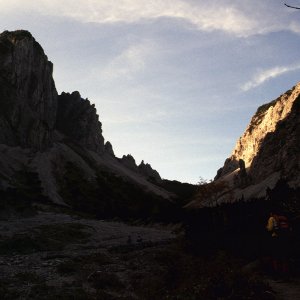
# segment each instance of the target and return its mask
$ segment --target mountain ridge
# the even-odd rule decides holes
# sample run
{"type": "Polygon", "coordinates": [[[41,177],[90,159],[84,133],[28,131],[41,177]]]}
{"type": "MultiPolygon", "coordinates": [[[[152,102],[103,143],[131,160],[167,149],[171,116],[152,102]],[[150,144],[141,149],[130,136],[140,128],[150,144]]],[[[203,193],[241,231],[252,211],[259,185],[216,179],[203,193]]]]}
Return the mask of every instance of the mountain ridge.
{"type": "Polygon", "coordinates": [[[155,180],[160,181],[159,173],[148,164],[141,163],[136,169],[128,168],[124,162],[124,158],[115,157],[112,146],[109,142],[105,142],[102,133],[102,125],[97,114],[95,106],[87,99],[83,99],[79,92],[65,93],[58,95],[52,75],[53,71],[53,64],[49,61],[41,46],[28,31],[19,30],[12,32],[6,31],[0,34],[0,172],[0,189],[14,189],[19,187],[14,181],[15,174],[24,168],[37,173],[44,195],[57,204],[66,205],[59,183],[65,184],[66,165],[70,164],[82,171],[82,178],[93,185],[97,180],[99,171],[106,172],[107,176],[117,181],[121,185],[124,180],[130,185],[136,186],[136,192],[149,193],[156,197],[169,200],[175,196],[156,184],[155,180]]]}
{"type": "Polygon", "coordinates": [[[250,122],[242,136],[238,139],[230,157],[226,159],[223,167],[219,169],[215,178],[216,183],[223,180],[231,186],[231,191],[233,194],[231,201],[228,196],[220,197],[219,202],[234,201],[241,199],[247,200],[255,198],[268,198],[268,190],[274,189],[280,180],[286,182],[291,189],[298,189],[300,186],[300,148],[299,144],[300,130],[300,123],[298,118],[300,111],[300,82],[292,88],[274,100],[259,107],[250,122]]]}

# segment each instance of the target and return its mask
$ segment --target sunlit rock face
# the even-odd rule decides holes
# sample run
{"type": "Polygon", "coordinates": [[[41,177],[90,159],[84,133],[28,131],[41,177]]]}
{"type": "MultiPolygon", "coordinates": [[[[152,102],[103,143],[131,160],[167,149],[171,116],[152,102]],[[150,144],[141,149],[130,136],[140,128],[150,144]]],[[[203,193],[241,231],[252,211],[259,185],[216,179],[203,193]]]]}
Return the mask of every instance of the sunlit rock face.
{"type": "Polygon", "coordinates": [[[258,108],[246,130],[242,136],[237,142],[235,147],[231,155],[225,162],[223,167],[218,172],[215,180],[226,179],[230,180],[236,190],[239,189],[238,195],[243,196],[248,193],[249,197],[254,197],[257,193],[261,197],[265,196],[265,192],[267,188],[273,188],[276,183],[280,178],[285,180],[292,187],[300,187],[300,87],[300,82],[294,87],[275,100],[258,108]],[[247,179],[241,187],[239,177],[240,171],[239,160],[244,161],[247,179]]]}
{"type": "Polygon", "coordinates": [[[39,150],[45,149],[53,143],[52,136],[56,120],[57,102],[57,94],[52,76],[53,67],[51,62],[49,62],[42,48],[34,39],[29,32],[20,30],[21,31],[10,32],[6,31],[0,35],[0,137],[0,143],[15,146],[20,146],[26,148],[33,148],[39,150]]]}
{"type": "MultiPolygon", "coordinates": [[[[245,163],[246,168],[253,168],[252,164],[255,162],[257,165],[257,156],[263,151],[262,146],[266,147],[266,137],[269,141],[272,134],[273,150],[269,153],[269,157],[273,160],[278,156],[279,152],[274,150],[278,148],[279,143],[282,147],[286,145],[287,139],[291,139],[291,135],[294,132],[289,132],[287,127],[285,132],[287,135],[284,142],[282,139],[276,140],[278,134],[275,133],[283,122],[287,122],[288,117],[291,118],[292,111],[296,106],[295,102],[299,101],[300,83],[292,89],[288,91],[277,99],[258,108],[257,112],[252,118],[250,123],[243,134],[239,139],[230,157],[225,162],[223,168],[218,171],[217,179],[239,168],[238,160],[242,159],[245,163]]],[[[289,122],[297,122],[297,119],[293,120],[289,120],[289,122]]]]}
{"type": "Polygon", "coordinates": [[[288,182],[291,187],[300,187],[300,103],[300,83],[295,88],[283,95],[276,104],[277,111],[274,112],[274,118],[269,120],[274,122],[275,129],[267,133],[261,142],[257,154],[253,159],[249,170],[249,174],[254,182],[257,182],[263,179],[269,174],[273,172],[280,172],[280,176],[288,182]]]}

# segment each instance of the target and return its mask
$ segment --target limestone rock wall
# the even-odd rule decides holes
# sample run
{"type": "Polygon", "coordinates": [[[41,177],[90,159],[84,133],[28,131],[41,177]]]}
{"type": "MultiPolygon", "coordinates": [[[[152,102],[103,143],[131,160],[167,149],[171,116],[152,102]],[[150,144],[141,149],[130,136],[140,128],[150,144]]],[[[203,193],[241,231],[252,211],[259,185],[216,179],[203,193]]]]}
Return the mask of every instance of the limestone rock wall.
{"type": "Polygon", "coordinates": [[[223,167],[218,172],[216,179],[220,178],[230,173],[239,168],[239,160],[242,159],[245,163],[246,168],[251,170],[252,175],[256,175],[254,169],[256,170],[258,166],[258,162],[262,160],[257,158],[264,153],[264,159],[271,162],[268,164],[264,163],[268,169],[266,170],[273,171],[273,169],[278,169],[278,163],[287,160],[279,153],[283,153],[287,145],[291,143],[291,135],[293,132],[290,127],[290,125],[283,131],[280,126],[289,120],[288,122],[296,126],[297,118],[291,120],[289,116],[291,115],[296,102],[299,100],[300,88],[300,83],[275,100],[258,108],[257,112],[252,118],[250,123],[244,133],[239,139],[230,157],[226,159],[223,167]],[[281,136],[279,137],[279,131],[281,132],[281,136]]]}
{"type": "Polygon", "coordinates": [[[165,198],[170,198],[171,194],[159,188],[148,179],[151,177],[160,178],[159,174],[148,165],[143,163],[138,168],[132,156],[126,156],[122,159],[115,158],[112,146],[109,142],[104,143],[102,132],[102,125],[97,114],[95,106],[87,99],[83,99],[78,92],[57,94],[52,74],[53,66],[40,46],[28,31],[19,30],[11,32],[6,31],[0,34],[0,189],[15,187],[14,180],[15,174],[23,168],[36,172],[40,181],[44,194],[56,203],[63,204],[64,200],[61,194],[61,183],[59,179],[64,178],[65,166],[69,163],[82,170],[82,177],[95,184],[96,173],[100,170],[110,173],[140,187],[143,190],[150,191],[165,198]]]}
{"type": "Polygon", "coordinates": [[[66,93],[62,93],[58,98],[58,104],[57,121],[56,126],[58,130],[87,149],[100,153],[104,153],[104,139],[102,135],[102,125],[96,112],[95,104],[91,104],[89,100],[81,98],[79,92],[73,92],[72,94],[66,93]]]}
{"type": "Polygon", "coordinates": [[[34,39],[29,32],[25,31],[7,32],[0,34],[0,133],[0,143],[15,146],[20,146],[42,150],[50,146],[53,142],[52,137],[56,119],[57,103],[57,94],[52,76],[53,66],[48,60],[41,47],[34,39]]]}

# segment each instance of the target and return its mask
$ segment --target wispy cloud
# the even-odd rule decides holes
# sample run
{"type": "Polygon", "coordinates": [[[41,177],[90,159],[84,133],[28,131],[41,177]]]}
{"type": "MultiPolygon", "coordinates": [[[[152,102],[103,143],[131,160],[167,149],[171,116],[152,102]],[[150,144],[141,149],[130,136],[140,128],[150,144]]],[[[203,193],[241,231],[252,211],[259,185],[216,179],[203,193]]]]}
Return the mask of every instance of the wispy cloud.
{"type": "MultiPolygon", "coordinates": [[[[206,1],[200,0],[196,2],[187,0],[154,0],[150,1],[142,0],[120,0],[116,1],[98,0],[79,0],[75,1],[71,0],[40,0],[38,6],[34,0],[26,0],[26,13],[31,11],[46,15],[62,16],[72,18],[82,22],[109,23],[123,22],[124,23],[135,23],[144,20],[155,19],[164,17],[180,19],[192,25],[198,30],[207,31],[219,30],[233,34],[237,36],[245,36],[279,30],[286,29],[298,32],[299,26],[297,21],[290,21],[287,17],[283,20],[284,14],[281,15],[281,19],[274,22],[274,14],[270,9],[268,3],[263,4],[259,0],[252,0],[248,2],[232,1],[206,1]],[[250,10],[254,5],[259,8],[256,11],[250,10]]],[[[0,3],[2,12],[13,11],[17,11],[24,8],[23,0],[14,0],[6,1],[0,0],[0,3]]]]}
{"type": "Polygon", "coordinates": [[[251,30],[255,25],[253,21],[245,14],[232,5],[228,4],[224,6],[220,5],[208,4],[207,1],[200,1],[196,4],[192,4],[187,1],[179,0],[154,0],[150,1],[132,0],[120,0],[116,2],[111,2],[104,0],[79,0],[75,2],[70,0],[62,2],[59,0],[43,1],[45,5],[38,8],[48,14],[54,13],[70,17],[85,22],[108,23],[122,22],[127,23],[133,23],[149,19],[155,19],[163,17],[175,18],[184,20],[196,26],[198,29],[207,31],[216,30],[222,30],[238,34],[251,30]]]}
{"type": "Polygon", "coordinates": [[[129,79],[136,74],[143,71],[146,66],[147,62],[156,52],[156,46],[154,42],[149,40],[144,40],[134,44],[130,45],[119,54],[115,57],[105,66],[101,70],[99,75],[99,69],[95,69],[94,72],[97,76],[99,76],[103,79],[107,80],[111,80],[121,78],[129,79]]]}
{"type": "Polygon", "coordinates": [[[269,80],[277,77],[289,72],[295,71],[300,69],[300,64],[296,64],[298,65],[290,66],[279,66],[269,69],[258,72],[252,79],[244,84],[241,88],[243,91],[247,91],[254,88],[259,86],[265,82],[269,80]]]}

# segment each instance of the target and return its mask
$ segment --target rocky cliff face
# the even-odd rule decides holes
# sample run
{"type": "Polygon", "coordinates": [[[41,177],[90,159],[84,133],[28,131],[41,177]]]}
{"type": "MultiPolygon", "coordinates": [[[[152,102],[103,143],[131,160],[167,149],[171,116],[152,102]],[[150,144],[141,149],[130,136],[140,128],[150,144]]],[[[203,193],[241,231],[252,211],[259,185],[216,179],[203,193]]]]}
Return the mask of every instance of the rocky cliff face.
{"type": "Polygon", "coordinates": [[[153,182],[160,183],[162,180],[158,172],[152,168],[150,164],[145,164],[143,160],[140,165],[137,165],[135,160],[132,155],[128,154],[129,155],[124,155],[120,161],[122,164],[137,173],[140,174],[148,179],[153,182]]]}
{"type": "Polygon", "coordinates": [[[218,171],[218,177],[223,176],[235,170],[239,167],[238,161],[241,159],[245,162],[246,168],[250,167],[254,159],[262,149],[263,142],[267,136],[276,131],[280,122],[286,119],[291,112],[295,101],[299,98],[300,88],[300,83],[294,87],[294,88],[282,95],[277,99],[258,108],[257,112],[252,118],[250,123],[244,133],[239,139],[230,157],[226,161],[223,168],[218,171]]]}
{"type": "Polygon", "coordinates": [[[71,139],[78,142],[79,144],[87,149],[94,151],[100,154],[104,152],[104,140],[102,133],[101,123],[99,122],[95,107],[88,99],[82,99],[78,91],[71,94],[67,93],[62,93],[58,98],[58,107],[56,127],[57,129],[71,139]]]}
{"type": "Polygon", "coordinates": [[[215,180],[229,180],[234,187],[236,193],[236,197],[244,197],[248,198],[258,196],[263,198],[266,194],[266,188],[273,188],[280,178],[285,180],[292,187],[300,187],[300,145],[299,141],[300,133],[300,122],[299,118],[300,108],[300,83],[275,100],[258,108],[246,130],[242,136],[237,142],[235,147],[231,155],[225,162],[224,166],[218,172],[215,180]],[[241,168],[241,162],[244,167],[245,168],[241,168]]]}
{"type": "Polygon", "coordinates": [[[52,137],[55,124],[57,107],[57,94],[52,76],[53,65],[49,62],[41,47],[29,33],[25,31],[7,32],[0,34],[0,137],[0,143],[13,146],[19,146],[33,148],[38,150],[42,150],[50,146],[53,141],[52,137]]]}
{"type": "Polygon", "coordinates": [[[146,163],[146,165],[143,160],[139,166],[138,165],[139,172],[151,180],[157,182],[157,183],[161,182],[161,178],[158,172],[152,168],[150,164],[146,163]]]}
{"type": "Polygon", "coordinates": [[[20,30],[13,32],[6,31],[0,35],[0,189],[15,188],[20,186],[16,179],[18,174],[31,174],[36,173],[45,195],[56,203],[63,204],[68,196],[71,199],[82,193],[81,198],[85,199],[85,193],[78,191],[77,195],[72,196],[70,190],[66,190],[67,185],[71,187],[81,182],[85,182],[83,189],[89,188],[88,193],[94,201],[100,193],[109,200],[107,195],[114,193],[114,189],[120,186],[125,189],[124,182],[130,184],[136,194],[140,190],[152,193],[160,197],[168,198],[172,195],[156,186],[148,180],[151,172],[159,177],[158,173],[148,166],[140,168],[135,165],[135,160],[133,166],[115,157],[112,146],[109,142],[104,143],[104,139],[102,135],[102,125],[96,112],[95,106],[87,99],[83,99],[78,92],[57,94],[52,75],[53,65],[48,60],[42,48],[35,40],[29,32],[20,30]],[[73,176],[77,180],[72,183],[67,180],[73,176]]]}

